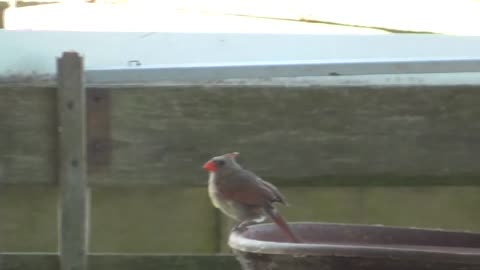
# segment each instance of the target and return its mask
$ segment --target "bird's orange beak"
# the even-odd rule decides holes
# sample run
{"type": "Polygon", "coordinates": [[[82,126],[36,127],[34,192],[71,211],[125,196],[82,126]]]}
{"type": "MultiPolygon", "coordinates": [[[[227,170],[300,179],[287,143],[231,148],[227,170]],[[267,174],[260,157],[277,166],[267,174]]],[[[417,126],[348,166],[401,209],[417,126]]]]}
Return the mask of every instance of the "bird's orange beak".
{"type": "Polygon", "coordinates": [[[213,172],[217,170],[217,168],[214,162],[212,161],[214,160],[211,160],[209,161],[203,165],[203,168],[208,171],[213,172]]]}

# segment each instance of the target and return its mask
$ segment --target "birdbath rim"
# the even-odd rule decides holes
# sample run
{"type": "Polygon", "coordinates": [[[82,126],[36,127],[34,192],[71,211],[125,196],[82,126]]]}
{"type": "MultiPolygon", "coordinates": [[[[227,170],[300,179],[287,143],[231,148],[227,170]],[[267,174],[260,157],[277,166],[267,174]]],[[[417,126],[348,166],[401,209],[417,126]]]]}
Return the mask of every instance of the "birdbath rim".
{"type": "Polygon", "coordinates": [[[275,225],[271,223],[252,225],[246,230],[241,232],[235,231],[230,234],[228,243],[231,248],[239,251],[258,254],[276,254],[291,255],[295,257],[308,256],[335,256],[358,257],[385,257],[403,259],[453,261],[463,262],[468,261],[480,265],[480,233],[435,229],[396,227],[377,225],[369,225],[334,223],[296,222],[292,222],[289,226],[306,242],[302,243],[291,243],[283,240],[275,225]],[[398,241],[393,238],[401,239],[403,233],[408,239],[413,237],[417,234],[432,237],[432,245],[411,243],[391,244],[369,242],[376,237],[390,237],[392,234],[392,243],[398,241]],[[338,235],[324,242],[318,239],[318,234],[330,231],[338,235]],[[352,242],[341,240],[342,235],[355,235],[358,241],[352,242]],[[441,240],[435,239],[443,237],[455,246],[441,245],[441,240]],[[474,243],[468,243],[463,247],[461,241],[473,236],[474,243]]]}

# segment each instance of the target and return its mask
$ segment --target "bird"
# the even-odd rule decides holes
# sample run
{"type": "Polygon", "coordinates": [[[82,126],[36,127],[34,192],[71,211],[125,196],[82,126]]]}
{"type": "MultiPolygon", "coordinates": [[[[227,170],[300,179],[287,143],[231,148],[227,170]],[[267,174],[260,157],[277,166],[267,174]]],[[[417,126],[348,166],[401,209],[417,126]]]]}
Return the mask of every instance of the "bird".
{"type": "Polygon", "coordinates": [[[239,222],[232,230],[245,231],[249,225],[262,222],[269,218],[275,223],[290,242],[299,243],[300,239],[295,235],[285,220],[280,214],[275,206],[278,203],[288,206],[285,196],[272,184],[262,179],[254,173],[243,168],[236,160],[239,152],[233,152],[213,157],[204,164],[203,168],[209,172],[208,189],[209,196],[213,205],[226,215],[239,222]]]}

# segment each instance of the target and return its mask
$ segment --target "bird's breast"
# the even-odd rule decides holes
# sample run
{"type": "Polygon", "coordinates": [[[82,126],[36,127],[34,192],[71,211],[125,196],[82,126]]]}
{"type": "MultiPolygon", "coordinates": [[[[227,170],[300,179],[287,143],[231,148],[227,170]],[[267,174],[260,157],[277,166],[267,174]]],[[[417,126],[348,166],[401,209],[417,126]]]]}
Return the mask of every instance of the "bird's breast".
{"type": "Polygon", "coordinates": [[[211,199],[212,203],[215,207],[220,208],[221,206],[221,202],[222,198],[217,186],[215,174],[214,173],[210,173],[208,183],[208,191],[210,199],[211,199]]]}

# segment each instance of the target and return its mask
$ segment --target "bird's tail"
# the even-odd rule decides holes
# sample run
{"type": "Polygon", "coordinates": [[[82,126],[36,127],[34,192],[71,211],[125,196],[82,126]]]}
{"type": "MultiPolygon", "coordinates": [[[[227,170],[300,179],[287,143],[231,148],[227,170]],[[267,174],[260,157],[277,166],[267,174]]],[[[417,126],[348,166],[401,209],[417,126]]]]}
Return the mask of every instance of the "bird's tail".
{"type": "Polygon", "coordinates": [[[298,237],[294,234],[290,227],[285,220],[277,211],[274,207],[270,206],[265,206],[265,211],[267,214],[272,220],[279,228],[288,238],[290,242],[297,243],[301,243],[301,242],[298,237]]]}

